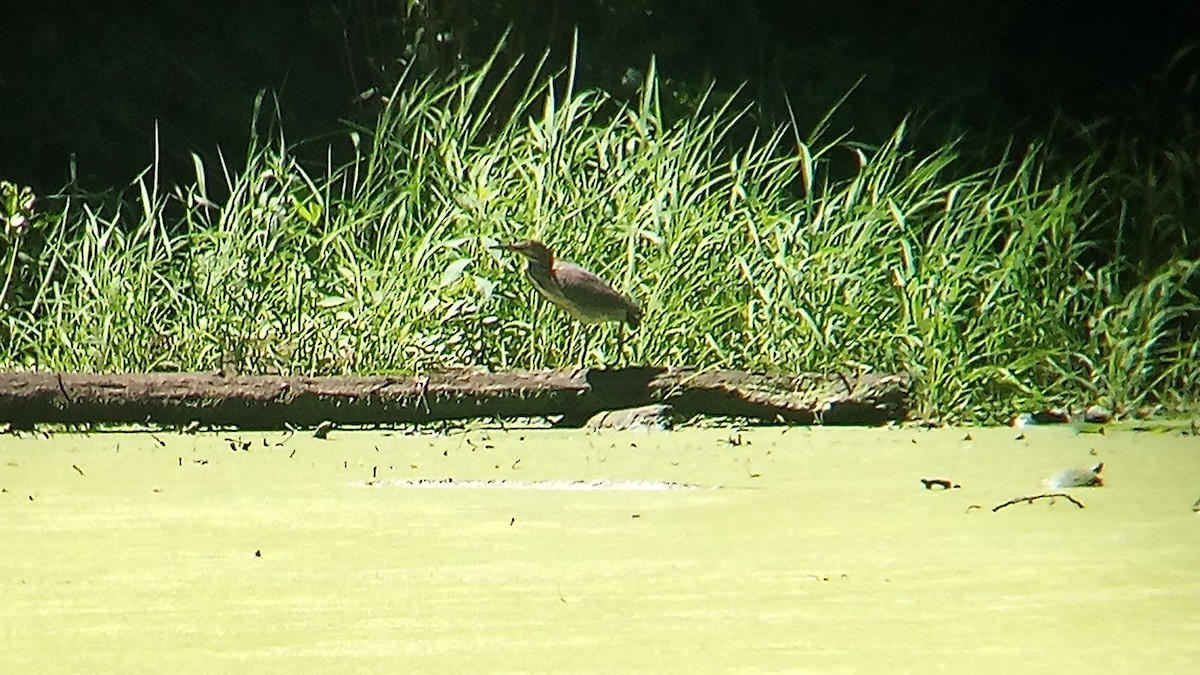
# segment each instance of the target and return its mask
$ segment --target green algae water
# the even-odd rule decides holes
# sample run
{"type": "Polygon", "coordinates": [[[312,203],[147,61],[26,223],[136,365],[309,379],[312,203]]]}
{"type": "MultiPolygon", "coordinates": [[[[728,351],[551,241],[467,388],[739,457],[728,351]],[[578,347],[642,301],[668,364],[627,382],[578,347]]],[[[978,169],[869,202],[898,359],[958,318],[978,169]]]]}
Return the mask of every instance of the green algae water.
{"type": "Polygon", "coordinates": [[[0,440],[0,672],[589,672],[1186,672],[1200,659],[1200,513],[1200,439],[1177,431],[1077,434],[1065,429],[692,429],[657,434],[481,429],[441,437],[337,430],[326,440],[275,433],[107,433],[0,440]],[[1104,487],[1056,490],[1040,482],[1059,470],[1104,462],[1104,487]],[[1064,490],[1087,508],[1058,497],[991,510],[1013,498],[1064,490]],[[922,479],[942,478],[962,487],[927,491],[922,479]]]}

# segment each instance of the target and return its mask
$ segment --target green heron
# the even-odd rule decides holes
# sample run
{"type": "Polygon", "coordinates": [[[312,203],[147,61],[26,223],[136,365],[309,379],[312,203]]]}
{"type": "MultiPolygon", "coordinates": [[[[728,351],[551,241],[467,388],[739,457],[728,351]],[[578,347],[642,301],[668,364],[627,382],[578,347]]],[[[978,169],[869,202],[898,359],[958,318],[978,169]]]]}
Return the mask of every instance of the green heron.
{"type": "MultiPolygon", "coordinates": [[[[540,241],[528,239],[506,244],[499,244],[499,248],[517,253],[526,259],[525,274],[544,298],[565,311],[584,325],[608,322],[623,322],[636,330],[643,314],[639,305],[614,289],[597,275],[572,263],[557,259],[549,248],[540,241]]],[[[585,325],[581,366],[587,355],[588,335],[585,325]]]]}

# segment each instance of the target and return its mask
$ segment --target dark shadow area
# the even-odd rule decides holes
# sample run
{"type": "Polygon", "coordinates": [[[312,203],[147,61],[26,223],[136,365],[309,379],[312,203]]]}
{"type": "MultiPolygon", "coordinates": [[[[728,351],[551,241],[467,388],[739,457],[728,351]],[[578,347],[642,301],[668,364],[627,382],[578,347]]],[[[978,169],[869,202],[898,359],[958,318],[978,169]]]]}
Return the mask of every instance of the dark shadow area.
{"type": "Polygon", "coordinates": [[[964,132],[997,145],[1013,133],[1036,136],[1062,115],[1086,123],[1104,120],[1104,133],[1135,135],[1149,143],[1168,138],[1181,116],[1197,107],[1200,49],[1193,49],[1200,24],[1200,2],[1117,3],[1074,0],[1021,0],[1005,3],[922,2],[831,2],[634,0],[602,4],[548,0],[454,1],[412,7],[402,2],[328,0],[197,3],[169,1],[99,5],[81,2],[25,3],[5,13],[5,39],[0,42],[0,178],[34,186],[42,194],[69,182],[73,156],[79,184],[91,190],[122,186],[155,159],[156,126],[163,176],[169,183],[193,180],[192,152],[215,167],[217,147],[236,168],[244,153],[255,95],[264,90],[275,94],[286,137],[320,162],[348,119],[369,122],[377,99],[409,67],[422,73],[481,61],[508,30],[506,60],[527,54],[531,61],[549,47],[558,63],[566,60],[575,27],[580,31],[582,82],[628,96],[654,54],[672,98],[685,105],[715,79],[723,92],[744,83],[759,116],[782,120],[786,93],[803,128],[814,123],[862,77],[862,82],[835,121],[835,130],[853,129],[856,140],[872,142],[885,137],[912,110],[934,141],[964,132]]]}

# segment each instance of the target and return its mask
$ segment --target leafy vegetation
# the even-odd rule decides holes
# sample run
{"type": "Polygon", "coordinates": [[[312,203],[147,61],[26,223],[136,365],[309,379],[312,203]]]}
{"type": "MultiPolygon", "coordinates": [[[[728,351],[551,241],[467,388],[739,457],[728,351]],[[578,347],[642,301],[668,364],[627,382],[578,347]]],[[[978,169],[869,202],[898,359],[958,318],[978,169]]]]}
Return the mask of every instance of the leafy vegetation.
{"type": "Polygon", "coordinates": [[[576,91],[573,69],[550,76],[539,67],[527,78],[488,63],[453,76],[406,77],[388,99],[375,127],[350,130],[356,153],[350,161],[312,169],[296,160],[279,132],[256,128],[244,168],[206,165],[197,155],[195,182],[167,190],[150,167],[118,201],[67,195],[51,210],[34,209],[31,195],[5,184],[0,368],[100,371],[233,368],[243,372],[363,373],[414,372],[453,367],[522,368],[566,367],[577,361],[582,328],[537,298],[513,260],[490,247],[498,240],[531,236],[600,273],[644,304],[645,322],[618,356],[613,328],[591,343],[590,361],[798,371],[905,371],[915,375],[920,414],[965,420],[997,419],[1032,406],[1097,402],[1131,408],[1150,403],[1189,404],[1197,377],[1200,259],[1180,253],[1147,265],[1100,237],[1118,217],[1134,241],[1179,240],[1200,160],[1182,152],[1163,165],[1133,167],[1121,153],[1101,152],[1063,170],[1045,144],[1017,148],[986,166],[966,160],[961,141],[921,154],[910,147],[906,122],[880,147],[868,147],[818,128],[755,129],[733,98],[700,92],[685,116],[664,115],[659,80],[651,63],[637,100],[624,104],[599,91],[576,91]]]}

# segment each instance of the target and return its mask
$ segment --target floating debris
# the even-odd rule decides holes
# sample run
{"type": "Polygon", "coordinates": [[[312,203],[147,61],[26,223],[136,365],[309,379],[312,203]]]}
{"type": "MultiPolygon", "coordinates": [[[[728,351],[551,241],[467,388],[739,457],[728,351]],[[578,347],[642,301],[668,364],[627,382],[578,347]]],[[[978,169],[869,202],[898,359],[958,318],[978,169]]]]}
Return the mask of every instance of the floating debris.
{"type": "Polygon", "coordinates": [[[1032,504],[1036,501],[1045,499],[1050,501],[1051,505],[1055,504],[1057,499],[1061,498],[1066,500],[1081,509],[1085,508],[1085,505],[1077,499],[1065,493],[1055,493],[1053,494],[1041,494],[1015,498],[994,507],[991,512],[997,512],[1002,509],[1015,504],[1024,503],[1032,504]]]}
{"type": "Polygon", "coordinates": [[[564,480],[526,481],[514,481],[503,479],[471,480],[456,480],[452,478],[436,479],[421,478],[415,479],[374,480],[356,483],[361,486],[410,488],[421,489],[500,489],[566,491],[658,491],[715,489],[718,486],[703,486],[695,484],[663,481],[564,480]]]}
{"type": "MultiPolygon", "coordinates": [[[[1027,412],[1016,415],[1011,421],[1011,427],[1022,429],[1031,426],[1065,424],[1071,423],[1094,427],[1105,425],[1112,421],[1114,415],[1111,410],[1099,405],[1092,405],[1082,411],[1077,409],[1073,411],[1065,408],[1056,408],[1033,412],[1027,412]]],[[[1088,428],[1088,432],[1099,433],[1104,433],[1096,429],[1088,428]]]]}
{"type": "Polygon", "coordinates": [[[313,432],[313,436],[318,439],[326,439],[329,433],[334,429],[336,425],[333,421],[325,420],[319,424],[313,432]]]}
{"type": "Polygon", "coordinates": [[[1013,418],[1011,425],[1015,428],[1022,429],[1030,426],[1056,424],[1065,424],[1071,422],[1071,417],[1070,412],[1064,409],[1050,409],[1041,411],[1029,413],[1029,412],[1019,414],[1013,418]]]}
{"type": "Polygon", "coordinates": [[[936,478],[921,478],[920,481],[926,490],[932,490],[936,488],[943,490],[956,489],[961,489],[962,486],[948,479],[936,478]]]}

